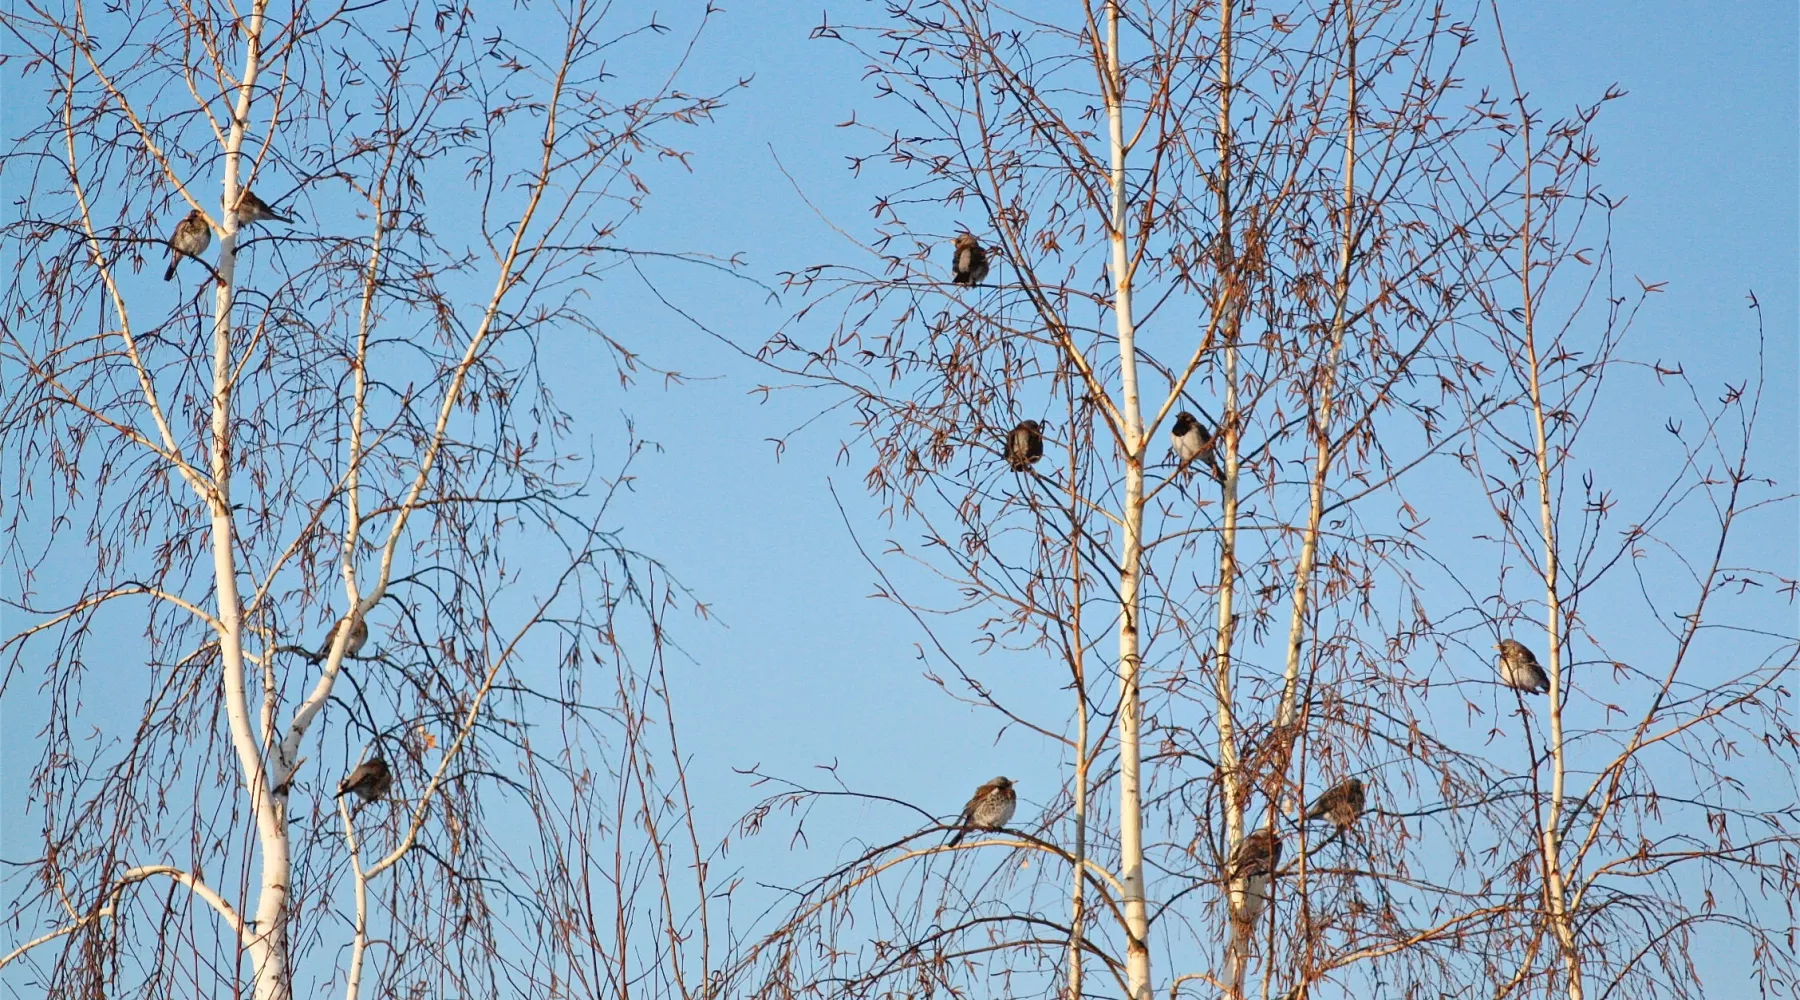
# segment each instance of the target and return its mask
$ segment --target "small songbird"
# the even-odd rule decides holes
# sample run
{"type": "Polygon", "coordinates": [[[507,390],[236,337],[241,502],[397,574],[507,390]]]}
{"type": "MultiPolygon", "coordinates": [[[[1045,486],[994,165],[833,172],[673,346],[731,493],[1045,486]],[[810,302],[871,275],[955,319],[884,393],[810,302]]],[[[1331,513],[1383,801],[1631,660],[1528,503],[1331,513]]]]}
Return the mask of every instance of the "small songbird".
{"type": "Polygon", "coordinates": [[[1012,780],[1001,775],[979,787],[964,808],[957,821],[960,829],[949,842],[950,847],[957,845],[970,830],[992,831],[1002,829],[1012,818],[1016,809],[1017,799],[1012,780]]]}
{"type": "Polygon", "coordinates": [[[1527,693],[1548,693],[1550,686],[1549,678],[1532,652],[1520,642],[1509,638],[1493,648],[1499,651],[1497,668],[1502,681],[1506,686],[1527,693]]]}
{"type": "Polygon", "coordinates": [[[989,272],[988,253],[972,234],[965,232],[958,235],[954,241],[952,276],[953,283],[963,286],[975,286],[984,281],[989,272]]]}
{"type": "Polygon", "coordinates": [[[1273,830],[1262,828],[1247,834],[1232,852],[1228,865],[1228,876],[1232,882],[1239,883],[1243,894],[1241,908],[1235,916],[1242,923],[1252,923],[1260,916],[1270,897],[1270,884],[1279,862],[1282,846],[1279,838],[1273,830]]]}
{"type": "MultiPolygon", "coordinates": [[[[369,633],[366,621],[362,617],[357,617],[351,627],[345,650],[346,656],[357,656],[367,641],[369,633]]],[[[332,628],[326,637],[325,642],[315,659],[322,660],[329,656],[344,623],[341,618],[332,628]]]]}
{"type": "Polygon", "coordinates": [[[1365,786],[1359,779],[1350,778],[1330,788],[1317,797],[1306,812],[1305,819],[1327,818],[1339,831],[1346,829],[1360,817],[1365,805],[1365,786]]]}
{"type": "Polygon", "coordinates": [[[1230,878],[1271,877],[1278,865],[1283,846],[1277,834],[1268,828],[1259,828],[1246,835],[1232,852],[1229,862],[1230,878]]]}
{"type": "Polygon", "coordinates": [[[211,245],[212,231],[204,212],[194,208],[178,223],[168,242],[171,248],[171,259],[165,274],[165,281],[173,280],[179,263],[184,255],[197,258],[211,245]]]}
{"type": "Polygon", "coordinates": [[[380,756],[375,756],[356,767],[342,781],[335,797],[340,798],[349,793],[354,793],[365,803],[377,801],[386,796],[391,788],[393,781],[388,765],[380,756]]]}
{"type": "Polygon", "coordinates": [[[1009,433],[1005,449],[1005,459],[1014,471],[1023,472],[1028,471],[1032,465],[1043,457],[1044,445],[1040,422],[1033,420],[1026,420],[1014,427],[1009,433]]]}
{"type": "Polygon", "coordinates": [[[241,193],[234,214],[240,227],[271,220],[291,224],[293,219],[276,212],[247,187],[241,193]]]}
{"type": "Polygon", "coordinates": [[[1203,423],[1190,412],[1182,411],[1176,417],[1171,429],[1171,446],[1179,460],[1185,464],[1198,460],[1204,464],[1216,480],[1223,482],[1224,474],[1217,461],[1214,438],[1203,423]]]}

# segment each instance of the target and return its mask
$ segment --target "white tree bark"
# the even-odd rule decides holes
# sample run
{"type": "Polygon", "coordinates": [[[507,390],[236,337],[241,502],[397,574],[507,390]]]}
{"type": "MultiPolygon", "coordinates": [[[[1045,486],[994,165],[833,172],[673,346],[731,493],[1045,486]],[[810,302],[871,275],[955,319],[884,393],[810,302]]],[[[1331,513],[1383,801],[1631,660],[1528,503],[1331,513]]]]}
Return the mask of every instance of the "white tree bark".
{"type": "Polygon", "coordinates": [[[1127,983],[1130,1000],[1149,1000],[1151,991],[1143,854],[1141,790],[1140,604],[1145,448],[1136,365],[1135,332],[1132,304],[1133,262],[1127,240],[1128,205],[1126,168],[1128,153],[1123,123],[1124,84],[1119,55],[1119,12],[1117,0],[1109,0],[1106,8],[1105,95],[1107,104],[1110,163],[1111,212],[1108,229],[1114,296],[1113,304],[1121,367],[1121,429],[1125,468],[1125,491],[1119,589],[1120,598],[1119,643],[1120,698],[1119,717],[1121,883],[1127,943],[1127,983]]]}

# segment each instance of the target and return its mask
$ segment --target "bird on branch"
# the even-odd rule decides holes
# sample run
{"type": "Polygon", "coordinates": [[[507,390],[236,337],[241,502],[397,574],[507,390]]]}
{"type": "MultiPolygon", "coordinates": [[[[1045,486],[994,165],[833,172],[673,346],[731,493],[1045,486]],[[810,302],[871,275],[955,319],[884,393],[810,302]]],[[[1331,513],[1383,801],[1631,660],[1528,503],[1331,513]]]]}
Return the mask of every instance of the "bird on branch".
{"type": "Polygon", "coordinates": [[[995,831],[1004,828],[1016,811],[1017,799],[1012,780],[1001,775],[979,787],[964,808],[957,821],[960,828],[956,834],[949,842],[949,846],[956,846],[970,830],[995,831]]]}
{"type": "Polygon", "coordinates": [[[1215,439],[1203,423],[1190,412],[1182,411],[1176,417],[1171,429],[1171,447],[1182,464],[1186,465],[1198,460],[1206,466],[1214,480],[1223,483],[1224,473],[1217,461],[1215,439]]]}
{"type": "Polygon", "coordinates": [[[971,287],[983,283],[989,272],[988,253],[972,234],[965,232],[958,235],[954,241],[952,276],[953,283],[960,286],[971,287]]]}
{"type": "Polygon", "coordinates": [[[267,221],[275,221],[291,224],[293,220],[289,217],[276,212],[247,187],[241,193],[234,213],[239,227],[267,221]]]}
{"type": "Polygon", "coordinates": [[[386,762],[378,755],[357,766],[341,782],[335,797],[340,798],[347,794],[355,793],[365,804],[385,798],[392,786],[392,775],[386,762]]]}
{"type": "Polygon", "coordinates": [[[1548,693],[1550,685],[1548,676],[1531,650],[1518,641],[1508,638],[1493,648],[1499,651],[1497,668],[1502,681],[1506,686],[1525,693],[1548,693]]]}
{"type": "Polygon", "coordinates": [[[1365,806],[1365,788],[1363,782],[1355,778],[1350,778],[1333,786],[1318,796],[1305,813],[1305,820],[1327,818],[1339,831],[1345,830],[1359,818],[1365,806]]]}
{"type": "Polygon", "coordinates": [[[171,249],[171,259],[165,274],[165,281],[172,281],[183,256],[198,258],[211,244],[212,230],[204,212],[197,208],[190,211],[177,225],[168,242],[171,249]]]}
{"type": "MultiPolygon", "coordinates": [[[[369,635],[369,631],[366,621],[360,616],[356,616],[350,629],[345,650],[345,656],[357,656],[365,645],[369,635]]],[[[315,662],[328,658],[333,647],[344,624],[344,620],[340,619],[330,630],[321,649],[313,658],[315,662]]]]}
{"type": "Polygon", "coordinates": [[[1020,423],[1009,432],[1005,449],[1005,458],[1011,468],[1018,472],[1027,472],[1032,465],[1043,457],[1044,445],[1040,422],[1033,420],[1027,420],[1020,423]]]}

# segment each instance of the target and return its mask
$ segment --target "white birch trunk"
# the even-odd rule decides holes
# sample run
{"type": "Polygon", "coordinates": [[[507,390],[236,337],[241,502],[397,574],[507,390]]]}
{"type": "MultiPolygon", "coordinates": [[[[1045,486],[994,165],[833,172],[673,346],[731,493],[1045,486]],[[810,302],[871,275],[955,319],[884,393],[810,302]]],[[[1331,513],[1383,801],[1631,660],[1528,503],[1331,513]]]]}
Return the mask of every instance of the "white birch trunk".
{"type": "Polygon", "coordinates": [[[1106,13],[1106,92],[1110,161],[1111,213],[1108,229],[1114,290],[1114,308],[1120,355],[1125,492],[1119,590],[1121,606],[1119,629],[1120,704],[1119,711],[1121,885],[1127,938],[1126,980],[1129,1000],[1151,1000],[1150,967],[1144,873],[1141,797],[1140,602],[1144,492],[1144,442],[1136,368],[1135,331],[1132,307],[1133,263],[1127,241],[1126,147],[1123,118],[1124,83],[1119,60],[1119,13],[1117,0],[1109,0],[1106,13]]]}

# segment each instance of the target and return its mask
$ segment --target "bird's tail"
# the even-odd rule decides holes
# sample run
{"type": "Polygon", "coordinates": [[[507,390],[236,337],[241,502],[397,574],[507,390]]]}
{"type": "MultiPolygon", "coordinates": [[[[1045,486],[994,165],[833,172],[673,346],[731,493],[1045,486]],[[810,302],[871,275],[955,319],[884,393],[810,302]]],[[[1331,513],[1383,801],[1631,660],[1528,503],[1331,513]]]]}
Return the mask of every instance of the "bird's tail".
{"type": "Polygon", "coordinates": [[[174,279],[180,258],[180,254],[171,254],[171,260],[165,273],[164,279],[165,283],[174,279]]]}

